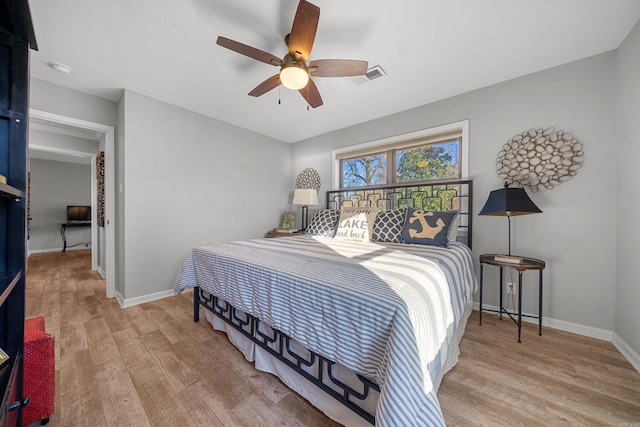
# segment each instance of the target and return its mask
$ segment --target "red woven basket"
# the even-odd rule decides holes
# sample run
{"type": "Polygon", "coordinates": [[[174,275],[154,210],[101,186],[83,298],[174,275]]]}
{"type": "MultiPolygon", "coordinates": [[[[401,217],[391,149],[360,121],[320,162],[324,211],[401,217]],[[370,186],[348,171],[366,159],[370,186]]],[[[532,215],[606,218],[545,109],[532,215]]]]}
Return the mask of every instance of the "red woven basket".
{"type": "Polygon", "coordinates": [[[25,329],[24,364],[24,395],[29,397],[30,401],[23,411],[23,427],[40,420],[43,425],[54,412],[55,380],[55,365],[54,342],[53,336],[45,332],[45,325],[43,316],[26,320],[25,329]]]}

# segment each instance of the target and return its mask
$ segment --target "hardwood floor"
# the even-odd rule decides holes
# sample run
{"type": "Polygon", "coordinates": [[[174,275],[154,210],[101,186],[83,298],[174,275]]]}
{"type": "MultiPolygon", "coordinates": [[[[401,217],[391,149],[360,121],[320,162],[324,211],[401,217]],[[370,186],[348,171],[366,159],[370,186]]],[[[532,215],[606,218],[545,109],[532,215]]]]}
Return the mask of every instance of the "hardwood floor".
{"type": "MultiPolygon", "coordinates": [[[[337,426],[271,375],[256,371],[229,342],[224,334],[214,331],[206,321],[192,322],[192,294],[188,293],[124,309],[114,299],[106,300],[104,282],[97,273],[90,271],[90,251],[83,250],[30,255],[27,276],[27,317],[45,315],[47,331],[54,335],[56,346],[56,411],[49,426],[337,426]]],[[[640,376],[610,343],[546,328],[540,338],[534,325],[524,324],[522,344],[516,343],[516,327],[509,319],[500,321],[495,316],[483,315],[483,326],[478,325],[477,312],[473,312],[462,341],[460,361],[445,377],[438,394],[448,426],[508,426],[519,425],[640,426],[640,376]]]]}

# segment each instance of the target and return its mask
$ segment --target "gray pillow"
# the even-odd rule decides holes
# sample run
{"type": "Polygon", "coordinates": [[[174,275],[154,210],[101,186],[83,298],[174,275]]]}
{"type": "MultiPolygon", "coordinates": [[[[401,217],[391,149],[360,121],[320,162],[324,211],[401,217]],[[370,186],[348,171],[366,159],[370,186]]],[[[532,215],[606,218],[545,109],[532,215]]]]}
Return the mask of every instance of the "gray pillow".
{"type": "Polygon", "coordinates": [[[315,212],[310,224],[304,232],[308,235],[313,235],[330,237],[334,237],[336,226],[340,216],[340,210],[320,209],[315,212]]]}
{"type": "Polygon", "coordinates": [[[405,208],[399,208],[401,209],[396,209],[379,212],[374,223],[371,241],[375,242],[402,243],[402,233],[405,221],[407,209],[405,208]]]}

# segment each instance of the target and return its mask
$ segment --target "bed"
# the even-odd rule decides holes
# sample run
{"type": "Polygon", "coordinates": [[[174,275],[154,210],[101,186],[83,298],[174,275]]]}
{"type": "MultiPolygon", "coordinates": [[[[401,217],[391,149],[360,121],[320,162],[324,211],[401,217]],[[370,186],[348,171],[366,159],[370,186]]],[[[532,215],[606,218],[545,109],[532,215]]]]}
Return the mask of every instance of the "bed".
{"type": "Polygon", "coordinates": [[[457,362],[458,348],[477,287],[471,252],[472,181],[459,181],[418,186],[412,185],[381,187],[369,190],[327,191],[327,209],[318,209],[305,235],[271,239],[257,239],[192,248],[176,279],[175,293],[194,287],[194,320],[198,321],[201,306],[214,328],[226,332],[233,343],[256,368],[272,373],[334,420],[346,425],[410,426],[445,425],[436,394],[443,375],[457,362]],[[402,226],[388,219],[402,217],[402,226]],[[432,227],[430,233],[423,233],[426,227],[432,227]],[[422,244],[423,239],[435,244],[422,244]]]}

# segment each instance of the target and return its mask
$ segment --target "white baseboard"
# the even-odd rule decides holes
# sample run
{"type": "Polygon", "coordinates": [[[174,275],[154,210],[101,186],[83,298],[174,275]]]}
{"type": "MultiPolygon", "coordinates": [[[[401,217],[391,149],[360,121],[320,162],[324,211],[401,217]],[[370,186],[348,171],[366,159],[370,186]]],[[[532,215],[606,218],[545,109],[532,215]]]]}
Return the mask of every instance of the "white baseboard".
{"type": "Polygon", "coordinates": [[[636,353],[633,349],[616,334],[614,332],[612,343],[631,364],[639,373],[640,371],[640,355],[636,353]]]}
{"type": "MultiPolygon", "coordinates": [[[[552,328],[585,336],[611,342],[613,337],[613,332],[598,328],[577,324],[570,322],[554,319],[547,319],[543,317],[543,326],[548,326],[552,328]]],[[[529,321],[537,323],[537,319],[526,319],[529,321]]]]}
{"type": "Polygon", "coordinates": [[[122,295],[119,291],[116,291],[116,295],[115,297],[117,301],[121,308],[123,308],[125,303],[124,301],[124,297],[122,295]]]}
{"type": "Polygon", "coordinates": [[[102,266],[98,266],[97,270],[99,274],[100,274],[102,278],[106,280],[106,273],[103,269],[102,266]]]}
{"type": "Polygon", "coordinates": [[[117,299],[122,308],[125,308],[148,302],[172,296],[174,295],[173,289],[168,290],[155,293],[132,298],[124,299],[120,293],[117,294],[117,299]]]}
{"type": "Polygon", "coordinates": [[[33,249],[29,251],[29,254],[40,253],[59,252],[63,251],[62,250],[62,248],[50,248],[48,249],[33,249]]]}
{"type": "MultiPolygon", "coordinates": [[[[613,332],[598,328],[591,327],[551,318],[543,317],[542,325],[548,327],[585,336],[610,342],[612,342],[613,336],[613,332]]],[[[521,319],[525,322],[537,324],[539,319],[534,318],[524,317],[521,319]]],[[[486,308],[490,310],[498,310],[497,306],[483,304],[483,309],[486,308]]],[[[474,309],[478,310],[479,306],[478,302],[474,302],[474,309]]],[[[536,315],[529,313],[522,313],[528,315],[536,315]]]]}
{"type": "MultiPolygon", "coordinates": [[[[63,247],[58,247],[60,248],[37,249],[32,249],[29,251],[29,255],[35,253],[41,253],[58,252],[62,252],[63,247]]],[[[81,250],[91,249],[91,247],[87,248],[88,247],[75,247],[71,248],[67,248],[66,251],[81,250]]]]}

